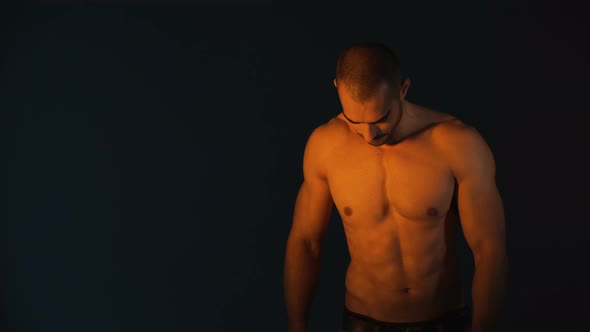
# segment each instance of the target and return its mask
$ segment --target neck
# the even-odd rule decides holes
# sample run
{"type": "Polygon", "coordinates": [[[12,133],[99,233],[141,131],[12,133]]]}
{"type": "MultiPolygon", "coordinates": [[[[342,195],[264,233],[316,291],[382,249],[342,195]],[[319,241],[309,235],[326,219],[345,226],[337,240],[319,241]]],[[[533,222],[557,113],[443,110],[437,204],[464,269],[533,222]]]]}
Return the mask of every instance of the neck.
{"type": "Polygon", "coordinates": [[[411,124],[411,120],[415,117],[414,111],[410,102],[405,101],[407,100],[402,100],[401,102],[400,115],[397,121],[397,124],[393,127],[389,144],[393,145],[398,143],[403,140],[408,128],[411,124]]]}

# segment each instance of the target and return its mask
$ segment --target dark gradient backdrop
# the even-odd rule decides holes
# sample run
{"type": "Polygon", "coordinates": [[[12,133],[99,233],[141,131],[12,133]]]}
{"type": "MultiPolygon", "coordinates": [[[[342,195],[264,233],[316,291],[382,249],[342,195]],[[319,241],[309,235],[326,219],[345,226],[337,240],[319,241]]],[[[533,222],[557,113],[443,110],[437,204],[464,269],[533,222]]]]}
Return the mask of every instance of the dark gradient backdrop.
{"type": "MultiPolygon", "coordinates": [[[[302,179],[301,166],[303,149],[310,131],[339,112],[340,106],[332,82],[337,54],[355,41],[382,40],[397,51],[405,73],[414,80],[407,99],[455,115],[477,128],[496,154],[497,182],[505,204],[511,267],[508,302],[498,331],[588,331],[584,323],[589,313],[587,261],[588,214],[580,208],[587,199],[587,146],[583,141],[587,120],[587,49],[583,40],[588,26],[569,8],[542,4],[477,4],[465,0],[458,4],[365,6],[288,9],[275,5],[164,6],[53,6],[1,11],[0,105],[3,145],[2,218],[0,222],[0,330],[17,332],[192,331],[285,331],[282,278],[284,250],[296,194],[302,179]]],[[[344,274],[349,257],[339,216],[335,212],[325,243],[320,286],[312,311],[311,331],[337,331],[344,298],[344,274]]],[[[458,237],[469,300],[473,258],[462,237],[458,237]]]]}

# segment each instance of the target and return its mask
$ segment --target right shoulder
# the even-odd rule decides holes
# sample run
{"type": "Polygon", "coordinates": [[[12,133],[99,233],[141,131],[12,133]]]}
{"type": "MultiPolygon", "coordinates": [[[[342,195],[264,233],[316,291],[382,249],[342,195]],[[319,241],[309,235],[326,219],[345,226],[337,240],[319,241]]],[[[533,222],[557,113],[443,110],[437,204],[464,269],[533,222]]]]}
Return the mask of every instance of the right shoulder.
{"type": "Polygon", "coordinates": [[[309,136],[305,147],[304,158],[304,169],[307,168],[312,169],[324,175],[326,174],[326,168],[327,160],[330,156],[332,151],[342,143],[345,136],[346,124],[336,117],[327,122],[316,127],[309,136]]]}
{"type": "Polygon", "coordinates": [[[336,146],[342,143],[347,133],[347,125],[339,117],[335,117],[326,122],[316,127],[310,134],[306,145],[306,149],[317,150],[318,153],[325,154],[327,153],[336,146]]]}

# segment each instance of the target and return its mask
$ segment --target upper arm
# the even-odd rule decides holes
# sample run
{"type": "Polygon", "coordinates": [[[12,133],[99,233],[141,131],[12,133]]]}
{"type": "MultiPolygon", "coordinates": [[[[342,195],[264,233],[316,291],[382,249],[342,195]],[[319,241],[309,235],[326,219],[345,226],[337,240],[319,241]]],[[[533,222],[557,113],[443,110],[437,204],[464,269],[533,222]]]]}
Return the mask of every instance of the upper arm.
{"type": "Polygon", "coordinates": [[[459,126],[453,125],[444,129],[445,135],[443,139],[444,154],[448,159],[449,165],[457,182],[457,201],[460,219],[465,238],[472,251],[477,263],[482,255],[506,255],[506,245],[505,222],[503,203],[495,181],[495,162],[492,152],[486,142],[474,128],[464,125],[459,126]]]}
{"type": "Polygon", "coordinates": [[[326,128],[321,126],[314,130],[308,139],[305,149],[303,159],[303,182],[300,188],[296,199],[293,217],[293,222],[291,230],[291,236],[297,237],[310,243],[317,243],[321,241],[328,225],[333,207],[333,202],[327,182],[323,157],[325,156],[326,128]]]}

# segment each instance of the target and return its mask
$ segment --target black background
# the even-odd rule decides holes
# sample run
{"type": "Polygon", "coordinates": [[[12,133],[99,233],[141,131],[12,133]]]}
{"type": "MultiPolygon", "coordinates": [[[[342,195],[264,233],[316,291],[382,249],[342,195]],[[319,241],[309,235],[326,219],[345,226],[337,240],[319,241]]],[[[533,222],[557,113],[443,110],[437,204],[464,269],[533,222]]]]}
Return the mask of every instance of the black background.
{"type": "MultiPolygon", "coordinates": [[[[284,251],[297,191],[302,180],[301,166],[304,144],[313,129],[338,113],[340,106],[332,82],[337,55],[352,43],[369,40],[385,42],[398,53],[404,73],[412,79],[407,99],[454,115],[476,128],[488,143],[496,157],[498,186],[505,204],[510,264],[509,296],[497,331],[587,331],[586,316],[590,314],[587,263],[587,213],[580,208],[586,202],[587,136],[587,31],[580,12],[563,5],[544,3],[478,3],[463,1],[453,4],[424,2],[383,5],[281,6],[275,3],[206,5],[53,5],[1,10],[0,108],[4,154],[2,221],[0,225],[0,327],[7,331],[286,331],[282,281],[284,251]]],[[[324,245],[320,285],[312,310],[310,331],[336,331],[344,299],[344,275],[349,257],[339,217],[335,211],[324,245]]],[[[458,237],[469,304],[473,258],[462,237],[458,237]]]]}

